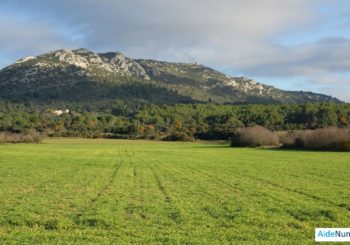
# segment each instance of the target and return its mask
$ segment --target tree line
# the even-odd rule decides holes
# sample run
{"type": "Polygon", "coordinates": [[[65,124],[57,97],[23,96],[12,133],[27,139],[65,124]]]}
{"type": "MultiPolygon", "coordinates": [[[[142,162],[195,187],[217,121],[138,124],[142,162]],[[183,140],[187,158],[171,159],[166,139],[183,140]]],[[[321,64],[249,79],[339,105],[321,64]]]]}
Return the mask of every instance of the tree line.
{"type": "Polygon", "coordinates": [[[130,109],[127,104],[120,103],[103,110],[94,110],[75,105],[64,105],[64,104],[44,106],[18,104],[7,102],[0,102],[0,131],[11,133],[25,133],[31,130],[47,136],[126,138],[132,138],[176,140],[191,140],[195,139],[208,140],[226,140],[232,137],[233,133],[236,129],[259,125],[274,131],[314,129],[332,127],[346,127],[350,125],[350,105],[343,103],[317,103],[295,104],[280,104],[226,105],[210,103],[196,104],[179,104],[162,106],[149,104],[139,105],[130,109]],[[57,116],[52,112],[59,109],[69,109],[70,112],[57,116]]]}

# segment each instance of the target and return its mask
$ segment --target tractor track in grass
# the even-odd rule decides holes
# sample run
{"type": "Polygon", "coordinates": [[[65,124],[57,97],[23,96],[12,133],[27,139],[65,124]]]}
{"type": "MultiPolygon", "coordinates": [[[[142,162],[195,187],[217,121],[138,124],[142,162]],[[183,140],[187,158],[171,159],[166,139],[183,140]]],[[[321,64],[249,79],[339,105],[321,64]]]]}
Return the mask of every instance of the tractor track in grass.
{"type": "Polygon", "coordinates": [[[95,210],[97,201],[100,200],[104,193],[106,193],[108,189],[112,186],[115,181],[118,172],[122,165],[123,165],[124,161],[121,155],[121,154],[120,150],[118,155],[119,161],[115,164],[113,166],[113,171],[106,183],[106,184],[101,187],[95,196],[88,200],[87,203],[86,207],[82,209],[76,214],[74,218],[74,222],[78,225],[82,225],[81,219],[88,211],[95,210]]]}
{"type": "MultiPolygon", "coordinates": [[[[142,213],[141,211],[140,216],[142,219],[146,219],[147,217],[146,201],[146,197],[147,193],[146,188],[149,188],[150,184],[151,183],[147,182],[147,171],[144,169],[140,168],[140,171],[138,171],[138,175],[140,180],[140,197],[141,207],[142,213]]],[[[140,157],[138,158],[140,163],[143,163],[145,159],[140,157]]]]}
{"type": "Polygon", "coordinates": [[[224,180],[218,178],[217,176],[208,174],[209,173],[204,172],[189,166],[184,166],[184,168],[190,169],[192,172],[196,172],[201,175],[207,177],[205,178],[210,178],[212,182],[214,182],[218,183],[223,184],[232,188],[233,188],[234,191],[239,197],[241,193],[245,191],[243,188],[239,188],[237,185],[223,181],[224,180]]]}
{"type": "Polygon", "coordinates": [[[141,213],[139,214],[142,219],[146,219],[147,215],[146,217],[145,200],[145,194],[144,187],[145,189],[144,180],[144,175],[143,177],[141,170],[139,174],[140,178],[140,195],[141,209],[141,213]]]}
{"type": "Polygon", "coordinates": [[[132,172],[128,176],[128,177],[131,181],[132,178],[132,190],[128,192],[129,195],[128,200],[124,209],[124,214],[126,219],[131,219],[135,212],[137,207],[135,203],[136,198],[135,196],[136,184],[136,180],[137,172],[134,160],[136,160],[135,159],[131,157],[135,154],[133,153],[131,153],[127,150],[125,150],[126,162],[128,165],[127,169],[132,172]]]}
{"type": "MultiPolygon", "coordinates": [[[[349,208],[344,204],[340,204],[315,196],[314,198],[307,193],[305,193],[280,185],[258,178],[238,173],[234,171],[230,170],[232,174],[251,181],[261,183],[267,186],[271,186],[276,189],[281,189],[287,192],[292,192],[312,200],[327,203],[333,207],[338,208],[349,211],[349,208]]],[[[217,219],[218,217],[227,219],[234,218],[238,215],[241,210],[240,209],[234,210],[230,210],[223,206],[223,208],[228,216],[225,215],[224,217],[215,209],[209,206],[204,208],[203,211],[208,215],[212,217],[217,219]]],[[[228,186],[232,187],[232,184],[220,179],[217,179],[218,176],[211,175],[207,173],[203,173],[199,170],[193,168],[188,165],[186,165],[187,168],[193,171],[208,177],[212,180],[215,179],[216,181],[228,186]]],[[[212,172],[214,171],[218,174],[223,174],[227,177],[231,177],[227,175],[227,171],[219,171],[215,168],[207,166],[205,166],[207,171],[212,172]]],[[[329,210],[321,210],[319,213],[329,219],[334,219],[331,214],[329,210]]],[[[267,192],[263,192],[269,195],[269,198],[280,203],[283,203],[283,200],[275,197],[267,192]]],[[[299,215],[292,212],[286,212],[291,216],[296,219],[294,216],[299,215]]]]}
{"type": "MultiPolygon", "coordinates": [[[[237,209],[233,210],[228,206],[228,201],[223,202],[219,202],[221,203],[216,206],[206,206],[200,209],[201,212],[203,212],[215,220],[220,220],[227,228],[228,224],[225,221],[232,222],[236,217],[238,213],[242,210],[242,206],[237,209]]],[[[169,169],[170,168],[164,168],[160,163],[156,165],[169,173],[169,175],[177,176],[191,185],[196,185],[196,192],[203,194],[207,199],[220,200],[220,195],[215,195],[207,191],[205,186],[201,185],[201,181],[196,181],[185,176],[183,172],[180,171],[173,168],[169,169]]],[[[235,197],[241,201],[240,193],[235,192],[235,197]]],[[[173,181],[178,181],[176,178],[172,177],[173,181]]],[[[201,174],[203,176],[207,177],[207,175],[201,174]]]]}
{"type": "MultiPolygon", "coordinates": [[[[137,168],[137,166],[135,166],[133,167],[134,185],[134,190],[137,190],[136,179],[138,179],[139,187],[139,200],[138,200],[140,203],[140,211],[138,214],[142,219],[146,219],[147,215],[146,217],[145,200],[145,194],[144,187],[145,189],[144,180],[143,171],[141,171],[141,168],[137,168]]],[[[137,153],[136,155],[135,152],[131,150],[131,154],[135,162],[143,162],[141,158],[137,157],[137,153]]]]}
{"type": "MultiPolygon", "coordinates": [[[[134,166],[133,170],[134,182],[134,190],[137,190],[136,179],[138,179],[139,187],[139,194],[140,196],[138,201],[140,202],[140,212],[138,212],[138,214],[142,219],[146,219],[145,203],[144,192],[144,181],[142,172],[140,168],[137,168],[137,166],[134,166]]],[[[132,156],[135,161],[138,162],[140,162],[135,159],[139,159],[135,153],[134,151],[131,151],[132,156]]]]}
{"type": "Polygon", "coordinates": [[[295,193],[316,201],[319,201],[330,204],[330,205],[350,211],[350,207],[345,204],[340,204],[324,198],[314,195],[298,190],[291,188],[286,186],[280,185],[271,181],[270,181],[256,177],[254,177],[237,173],[235,173],[243,177],[248,178],[255,181],[272,186],[287,191],[295,193]]]}
{"type": "MultiPolygon", "coordinates": [[[[200,211],[215,220],[221,222],[223,226],[228,227],[232,227],[232,224],[229,222],[233,222],[242,210],[241,206],[237,208],[233,209],[229,207],[229,201],[221,201],[217,205],[211,206],[205,206],[200,209],[200,211]]],[[[211,193],[206,190],[206,186],[201,185],[201,180],[197,181],[193,178],[189,178],[189,177],[183,174],[188,171],[181,171],[177,169],[172,167],[171,162],[169,165],[165,162],[160,162],[155,164],[157,169],[161,169],[167,173],[167,176],[170,176],[175,183],[179,181],[175,176],[177,176],[182,180],[186,181],[190,185],[195,185],[197,191],[203,194],[207,199],[220,200],[220,195],[215,195],[211,193]]],[[[196,173],[199,179],[202,178],[209,178],[215,183],[228,185],[234,189],[234,193],[229,193],[234,195],[238,199],[241,204],[242,202],[241,193],[245,190],[237,188],[237,186],[223,181],[214,176],[201,172],[197,169],[193,169],[187,165],[181,165],[181,169],[189,169],[192,173],[196,173]]],[[[156,159],[152,159],[151,162],[156,162],[156,159]]],[[[160,188],[164,189],[162,185],[160,188]]],[[[167,192],[164,193],[167,194],[167,192]]]]}
{"type": "MultiPolygon", "coordinates": [[[[178,175],[181,179],[181,180],[185,180],[187,183],[192,184],[198,187],[200,192],[209,197],[214,198],[218,198],[215,195],[207,191],[206,192],[206,187],[202,186],[200,181],[196,181],[192,178],[190,178],[184,175],[184,172],[174,169],[176,168],[171,168],[171,170],[168,169],[170,168],[164,168],[163,166],[159,166],[158,164],[158,167],[164,169],[162,170],[167,171],[170,175],[171,173],[171,171],[178,175]]],[[[205,174],[197,170],[194,170],[194,169],[187,166],[181,166],[182,168],[191,170],[192,173],[197,173],[200,178],[200,176],[209,177],[214,177],[207,174],[205,174]]],[[[240,200],[240,194],[242,194],[236,190],[242,191],[244,190],[240,189],[233,185],[225,182],[224,184],[230,184],[228,185],[234,188],[235,188],[235,194],[239,195],[237,196],[240,200]]],[[[218,183],[223,183],[221,180],[217,179],[216,179],[212,181],[214,181],[218,183]]]]}
{"type": "MultiPolygon", "coordinates": [[[[350,207],[343,203],[340,204],[327,199],[298,190],[282,185],[280,185],[271,181],[266,180],[261,178],[251,176],[240,173],[231,169],[227,169],[226,171],[219,171],[220,174],[225,174],[227,177],[227,170],[235,175],[237,175],[242,177],[248,179],[267,185],[277,188],[300,195],[309,199],[311,199],[315,201],[320,201],[331,205],[332,206],[339,208],[346,209],[344,210],[350,211],[350,207]]],[[[218,169],[210,168],[212,167],[207,166],[207,168],[218,171],[218,169]]],[[[224,181],[220,181],[223,182],[224,184],[224,181]]]]}
{"type": "MultiPolygon", "coordinates": [[[[199,183],[194,181],[195,180],[188,178],[190,177],[184,176],[183,172],[180,171],[175,169],[171,169],[173,172],[181,178],[181,180],[185,180],[188,184],[192,185],[196,185],[197,186],[202,187],[199,183]]],[[[209,197],[214,197],[214,195],[206,191],[205,188],[200,188],[199,191],[209,197]]],[[[172,172],[168,170],[170,169],[165,169],[163,166],[163,170],[167,171],[170,175],[171,173],[172,172]]],[[[162,166],[159,166],[159,168],[162,168],[162,166]]]]}
{"type": "Polygon", "coordinates": [[[130,198],[125,208],[125,212],[126,218],[130,218],[134,214],[138,215],[141,219],[146,219],[145,203],[144,192],[144,183],[143,178],[142,171],[138,168],[137,163],[141,160],[133,150],[129,150],[131,151],[126,151],[126,153],[130,167],[132,182],[132,190],[130,193],[130,198]]]}
{"type": "MultiPolygon", "coordinates": [[[[327,199],[301,191],[285,186],[277,184],[271,181],[266,180],[256,177],[243,174],[232,170],[232,168],[229,168],[224,171],[220,171],[219,169],[206,165],[205,167],[208,171],[226,175],[227,177],[231,177],[228,175],[228,171],[234,175],[256,182],[261,183],[265,185],[275,187],[273,188],[284,190],[284,191],[293,193],[318,202],[322,202],[337,208],[345,209],[346,211],[350,211],[350,207],[343,203],[337,203],[327,199]]],[[[245,190],[233,184],[218,178],[217,176],[209,174],[205,170],[204,172],[196,168],[194,168],[188,164],[184,165],[181,165],[185,168],[187,168],[194,172],[196,172],[205,176],[218,183],[221,183],[234,189],[234,190],[238,190],[243,193],[245,190]]],[[[271,195],[270,198],[276,201],[281,202],[281,200],[271,195]]]]}
{"type": "Polygon", "coordinates": [[[136,168],[136,166],[134,166],[133,170],[134,182],[133,184],[134,190],[138,190],[139,196],[140,197],[136,200],[140,203],[140,212],[138,212],[138,215],[143,219],[147,218],[146,217],[145,206],[145,201],[144,194],[145,196],[144,188],[144,184],[142,172],[141,170],[136,168]],[[138,187],[135,183],[139,183],[139,188],[136,187],[138,187]],[[138,181],[138,182],[136,181],[137,179],[138,181]]]}
{"type": "Polygon", "coordinates": [[[169,194],[163,183],[161,178],[154,169],[154,168],[150,166],[149,168],[150,168],[155,179],[157,186],[159,190],[162,194],[164,198],[164,201],[166,205],[167,216],[174,222],[178,224],[182,222],[182,219],[180,210],[174,205],[172,197],[169,194]]]}
{"type": "MultiPolygon", "coordinates": [[[[230,183],[226,181],[219,179],[217,179],[217,176],[204,173],[197,169],[193,169],[192,167],[188,166],[186,167],[188,168],[199,173],[203,174],[203,175],[208,177],[212,179],[211,180],[215,179],[215,181],[223,184],[230,187],[234,187],[238,189],[238,188],[233,185],[230,183]]],[[[231,171],[231,172],[237,176],[239,176],[246,179],[254,181],[254,182],[258,182],[257,180],[253,178],[249,178],[248,176],[242,175],[238,173],[231,171]]],[[[283,203],[283,200],[280,199],[272,195],[270,195],[266,192],[263,192],[269,195],[269,198],[279,203],[283,203]]],[[[208,171],[215,170],[217,171],[217,169],[209,168],[208,171]]],[[[240,188],[239,187],[239,190],[243,191],[244,194],[244,189],[240,188]]],[[[224,172],[220,171],[218,172],[221,174],[224,172]]],[[[207,165],[206,167],[208,167],[207,165]]]]}

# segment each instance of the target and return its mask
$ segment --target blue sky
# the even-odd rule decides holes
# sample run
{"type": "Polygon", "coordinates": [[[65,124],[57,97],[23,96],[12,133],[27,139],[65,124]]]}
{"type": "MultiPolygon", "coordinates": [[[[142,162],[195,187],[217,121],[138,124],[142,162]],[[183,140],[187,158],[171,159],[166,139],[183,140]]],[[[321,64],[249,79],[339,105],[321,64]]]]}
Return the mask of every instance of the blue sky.
{"type": "Polygon", "coordinates": [[[4,67],[23,57],[35,55],[52,50],[64,48],[72,49],[83,47],[99,52],[108,51],[119,51],[130,57],[139,58],[150,58],[170,61],[189,62],[196,61],[234,76],[244,75],[263,83],[290,90],[303,90],[329,94],[350,102],[350,2],[346,0],[181,0],[174,1],[166,0],[54,0],[47,1],[41,0],[1,0],[0,5],[0,67],[4,67]]]}

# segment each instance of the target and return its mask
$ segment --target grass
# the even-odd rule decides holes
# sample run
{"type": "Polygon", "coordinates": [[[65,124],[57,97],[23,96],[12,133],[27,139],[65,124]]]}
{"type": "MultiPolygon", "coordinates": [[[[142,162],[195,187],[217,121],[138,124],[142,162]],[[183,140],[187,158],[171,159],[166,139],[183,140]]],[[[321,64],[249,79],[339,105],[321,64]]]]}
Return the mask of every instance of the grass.
{"type": "Polygon", "coordinates": [[[350,153],[318,152],[237,148],[231,148],[220,144],[159,142],[106,140],[52,139],[37,145],[24,144],[12,145],[0,145],[0,243],[61,243],[84,244],[89,243],[108,244],[112,243],[125,244],[135,243],[170,244],[202,244],[245,243],[314,243],[314,227],[350,227],[350,153]]]}

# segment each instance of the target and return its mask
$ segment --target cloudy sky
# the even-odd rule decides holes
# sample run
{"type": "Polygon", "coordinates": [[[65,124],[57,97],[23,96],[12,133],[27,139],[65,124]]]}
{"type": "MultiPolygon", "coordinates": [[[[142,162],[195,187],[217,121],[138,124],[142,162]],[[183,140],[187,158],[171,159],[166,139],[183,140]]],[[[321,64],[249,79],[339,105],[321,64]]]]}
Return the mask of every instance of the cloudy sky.
{"type": "Polygon", "coordinates": [[[48,0],[0,0],[0,68],[10,64],[22,57],[35,55],[55,49],[66,48],[71,49],[83,47],[99,52],[108,51],[119,51],[130,57],[139,58],[150,58],[170,61],[191,62],[196,61],[234,76],[244,75],[279,88],[291,90],[304,90],[329,94],[350,102],[350,2],[346,0],[48,0]]]}

